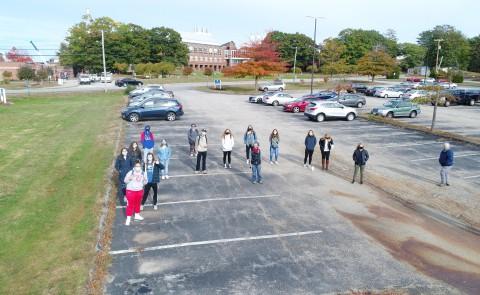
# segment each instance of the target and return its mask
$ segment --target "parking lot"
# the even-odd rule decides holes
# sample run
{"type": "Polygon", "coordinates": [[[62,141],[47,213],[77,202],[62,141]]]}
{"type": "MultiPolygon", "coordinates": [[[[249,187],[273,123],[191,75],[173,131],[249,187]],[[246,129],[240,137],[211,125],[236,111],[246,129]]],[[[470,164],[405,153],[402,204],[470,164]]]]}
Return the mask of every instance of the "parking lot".
{"type": "MultiPolygon", "coordinates": [[[[480,180],[480,148],[466,144],[452,143],[456,156],[455,168],[452,172],[452,187],[440,189],[436,185],[439,177],[437,159],[443,140],[421,133],[361,120],[310,122],[301,114],[282,113],[281,108],[246,103],[247,96],[211,94],[179,88],[176,94],[184,105],[186,115],[176,122],[157,121],[149,123],[157,139],[166,138],[172,148],[171,178],[159,184],[159,210],[155,211],[148,205],[142,214],[146,220],[124,227],[124,207],[117,207],[111,252],[113,258],[109,282],[106,288],[107,294],[164,294],[315,294],[345,292],[352,289],[401,289],[413,293],[474,293],[480,286],[479,239],[466,233],[460,233],[467,242],[468,251],[456,240],[458,231],[385,202],[380,193],[366,185],[351,185],[348,180],[335,175],[352,175],[351,153],[358,142],[363,142],[371,157],[367,167],[367,182],[387,181],[384,186],[395,186],[400,194],[415,190],[428,193],[420,203],[436,194],[439,206],[460,206],[478,208],[480,202],[477,190],[480,180]],[[442,253],[450,258],[469,262],[469,269],[450,272],[443,264],[442,273],[425,268],[436,261],[418,263],[402,259],[395,247],[378,237],[358,216],[372,211],[374,204],[383,208],[377,219],[377,223],[399,221],[398,214],[409,216],[403,223],[417,223],[401,229],[410,240],[414,236],[442,253]],[[303,141],[308,129],[313,129],[318,139],[325,133],[331,134],[335,142],[332,160],[333,175],[319,170],[319,151],[314,154],[315,172],[303,168],[303,141]],[[252,124],[257,132],[263,152],[264,184],[250,184],[250,171],[244,160],[243,134],[248,124],[252,124]],[[194,159],[189,157],[186,133],[191,123],[208,129],[209,147],[207,161],[208,175],[193,174],[194,159]],[[224,169],[221,160],[220,134],[229,127],[235,136],[232,169],[224,169]],[[280,132],[280,162],[278,166],[268,164],[268,135],[274,127],[280,132]],[[419,225],[432,235],[417,235],[419,225]],[[458,271],[465,271],[469,276],[460,280],[458,271]],[[397,212],[388,217],[386,212],[397,212]]],[[[125,145],[138,138],[146,122],[126,124],[125,145]]]]}

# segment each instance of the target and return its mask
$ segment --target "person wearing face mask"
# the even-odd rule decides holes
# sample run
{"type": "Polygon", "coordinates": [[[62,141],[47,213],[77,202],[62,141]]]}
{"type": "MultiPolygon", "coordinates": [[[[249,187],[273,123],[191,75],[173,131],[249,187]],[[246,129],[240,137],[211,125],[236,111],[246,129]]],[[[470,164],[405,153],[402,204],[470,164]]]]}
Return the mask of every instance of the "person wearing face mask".
{"type": "Polygon", "coordinates": [[[222,136],[222,140],[223,160],[224,168],[231,168],[231,154],[234,144],[234,139],[230,129],[226,129],[223,134],[222,136]]]}
{"type": "Polygon", "coordinates": [[[118,197],[121,205],[124,206],[126,202],[125,199],[126,191],[126,187],[124,181],[124,179],[127,173],[131,170],[132,170],[134,161],[133,161],[128,152],[127,148],[123,148],[122,147],[121,152],[116,159],[115,164],[115,168],[118,174],[119,180],[119,184],[117,192],[118,197]]]}
{"type": "Polygon", "coordinates": [[[369,159],[369,155],[368,150],[364,149],[364,145],[361,143],[359,143],[356,149],[353,154],[353,160],[355,164],[354,173],[353,177],[352,184],[355,183],[356,176],[360,171],[360,184],[363,184],[364,169],[366,164],[369,159]]]}
{"type": "Polygon", "coordinates": [[[171,155],[171,150],[167,143],[166,139],[162,139],[160,146],[158,149],[157,155],[160,161],[160,162],[164,168],[162,168],[161,173],[162,174],[161,178],[164,179],[169,179],[168,172],[169,162],[171,155]]]}
{"type": "Polygon", "coordinates": [[[199,133],[196,124],[191,124],[191,128],[189,130],[187,134],[188,141],[190,148],[190,156],[193,157],[197,155],[196,146],[196,140],[199,135],[199,133]]]}
{"type": "Polygon", "coordinates": [[[261,184],[263,183],[261,173],[261,151],[258,142],[255,142],[252,148],[251,162],[252,170],[252,183],[254,184],[258,183],[261,184]]]}
{"type": "Polygon", "coordinates": [[[274,129],[270,135],[269,139],[270,145],[270,164],[274,164],[274,163],[278,165],[279,148],[279,144],[280,140],[278,130],[276,129],[274,129]]]}
{"type": "Polygon", "coordinates": [[[253,144],[257,141],[257,137],[255,132],[253,129],[252,125],[249,125],[244,135],[244,143],[246,147],[246,162],[247,164],[251,164],[250,161],[250,157],[251,151],[253,147],[253,144]]]}
{"type": "Polygon", "coordinates": [[[450,147],[450,143],[446,142],[443,146],[443,149],[440,154],[439,159],[439,163],[441,167],[440,173],[441,179],[441,181],[439,185],[441,187],[445,185],[450,186],[448,178],[450,169],[451,169],[454,163],[454,153],[451,149],[450,147]]]}
{"type": "Polygon", "coordinates": [[[319,144],[322,157],[322,169],[328,170],[329,168],[330,157],[330,153],[334,145],[333,139],[327,134],[326,134],[319,140],[319,144]]]}
{"type": "Polygon", "coordinates": [[[137,142],[132,142],[129,147],[128,151],[129,155],[131,157],[133,164],[136,160],[140,160],[143,161],[143,157],[141,149],[139,147],[137,142]]]}
{"type": "Polygon", "coordinates": [[[151,188],[153,191],[153,206],[154,210],[158,210],[157,203],[157,198],[158,184],[160,181],[160,170],[164,169],[164,167],[159,160],[155,160],[153,154],[149,153],[146,158],[147,160],[145,164],[145,171],[147,175],[147,183],[145,184],[143,196],[140,210],[142,210],[148,197],[151,188]]]}
{"type": "Polygon", "coordinates": [[[137,160],[134,165],[134,168],[127,173],[123,181],[126,183],[126,196],[127,200],[126,215],[127,217],[125,225],[129,226],[131,222],[131,217],[134,213],[134,220],[138,220],[140,221],[144,219],[140,214],[140,210],[141,202],[143,197],[144,185],[147,184],[147,173],[142,170],[142,165],[141,161],[137,160]]]}
{"type": "Polygon", "coordinates": [[[148,125],[146,125],[143,132],[141,134],[141,144],[142,142],[144,156],[143,157],[143,162],[147,161],[146,160],[146,155],[153,152],[154,144],[155,144],[154,139],[154,135],[150,130],[150,126],[148,125]]]}
{"type": "Polygon", "coordinates": [[[203,174],[207,174],[206,166],[207,148],[208,147],[207,130],[203,128],[199,136],[197,137],[196,142],[197,157],[196,168],[195,172],[196,174],[200,173],[200,167],[202,170],[203,174]],[[201,166],[199,165],[202,164],[201,166]]]}
{"type": "Polygon", "coordinates": [[[313,155],[315,147],[317,142],[313,130],[309,130],[306,137],[304,141],[305,147],[304,163],[304,167],[306,167],[310,166],[312,171],[314,170],[313,164],[312,166],[311,164],[313,155]],[[307,158],[308,160],[308,166],[307,163],[307,158]]]}

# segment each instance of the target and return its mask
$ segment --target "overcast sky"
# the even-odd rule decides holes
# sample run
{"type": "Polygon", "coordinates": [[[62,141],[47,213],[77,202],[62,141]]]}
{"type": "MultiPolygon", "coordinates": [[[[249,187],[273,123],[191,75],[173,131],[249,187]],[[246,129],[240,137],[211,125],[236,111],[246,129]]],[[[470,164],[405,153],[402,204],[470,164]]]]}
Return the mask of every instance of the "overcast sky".
{"type": "Polygon", "coordinates": [[[217,0],[113,0],[65,0],[61,1],[45,0],[40,1],[28,0],[20,1],[9,1],[0,8],[0,53],[13,46],[20,48],[30,48],[29,40],[33,40],[40,49],[51,49],[58,48],[59,44],[66,36],[68,28],[79,21],[88,8],[94,17],[108,16],[118,21],[135,23],[148,28],[155,26],[167,26],[179,31],[193,31],[194,27],[205,27],[219,43],[223,43],[232,40],[239,43],[249,40],[250,36],[261,35],[268,31],[277,30],[288,32],[300,32],[313,37],[313,20],[306,17],[308,15],[325,17],[318,22],[317,40],[335,36],[343,29],[348,28],[374,29],[383,33],[390,28],[396,31],[399,42],[415,42],[419,32],[430,29],[439,24],[450,24],[463,32],[469,38],[480,34],[480,26],[478,21],[480,8],[480,0],[439,1],[429,0],[328,0],[243,0],[239,1],[217,0]]]}

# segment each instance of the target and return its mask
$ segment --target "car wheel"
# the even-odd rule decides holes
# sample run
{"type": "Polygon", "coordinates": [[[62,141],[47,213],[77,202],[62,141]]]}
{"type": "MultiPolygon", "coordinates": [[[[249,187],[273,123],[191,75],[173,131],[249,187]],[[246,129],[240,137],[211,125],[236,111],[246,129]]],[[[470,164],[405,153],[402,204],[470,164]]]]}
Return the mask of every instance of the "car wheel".
{"type": "Polygon", "coordinates": [[[175,121],[176,119],[176,114],[174,112],[170,112],[168,113],[167,114],[167,121],[175,121]]]}
{"type": "Polygon", "coordinates": [[[446,100],[444,104],[445,107],[449,107],[450,105],[450,101],[446,100]]]}
{"type": "Polygon", "coordinates": [[[476,105],[475,104],[475,100],[473,99],[472,99],[469,101],[469,105],[472,106],[476,105]]]}
{"type": "Polygon", "coordinates": [[[411,111],[409,117],[411,118],[415,118],[417,116],[417,112],[416,111],[412,111],[412,113],[411,111]]]}
{"type": "Polygon", "coordinates": [[[128,117],[129,121],[132,122],[138,122],[139,120],[139,115],[136,113],[131,113],[128,117]]]}
{"type": "Polygon", "coordinates": [[[281,87],[277,89],[280,91],[283,91],[283,88],[281,87]]]}
{"type": "Polygon", "coordinates": [[[321,113],[322,114],[318,114],[316,117],[316,121],[318,122],[321,122],[325,120],[325,115],[321,113]]]}
{"type": "Polygon", "coordinates": [[[267,92],[268,90],[268,88],[266,87],[262,89],[264,90],[262,91],[267,92]]]}
{"type": "Polygon", "coordinates": [[[279,102],[277,101],[273,101],[272,104],[274,106],[278,106],[279,104],[279,102]]]}
{"type": "Polygon", "coordinates": [[[355,119],[355,114],[353,113],[349,113],[348,115],[347,113],[346,119],[347,121],[351,121],[355,119]]]}
{"type": "Polygon", "coordinates": [[[143,82],[140,82],[139,85],[142,86],[143,86],[143,82]]]}
{"type": "Polygon", "coordinates": [[[385,99],[388,99],[388,95],[386,93],[384,96],[385,99]]]}
{"type": "Polygon", "coordinates": [[[262,99],[260,98],[256,100],[257,103],[261,103],[262,101],[262,99]]]}
{"type": "Polygon", "coordinates": [[[388,112],[386,116],[386,117],[391,118],[393,118],[394,114],[393,116],[393,112],[388,112]]]}
{"type": "Polygon", "coordinates": [[[357,104],[357,108],[362,108],[363,107],[363,103],[362,102],[358,102],[357,104]]]}
{"type": "Polygon", "coordinates": [[[299,113],[300,112],[300,108],[298,107],[294,107],[293,110],[294,113],[299,113]]]}

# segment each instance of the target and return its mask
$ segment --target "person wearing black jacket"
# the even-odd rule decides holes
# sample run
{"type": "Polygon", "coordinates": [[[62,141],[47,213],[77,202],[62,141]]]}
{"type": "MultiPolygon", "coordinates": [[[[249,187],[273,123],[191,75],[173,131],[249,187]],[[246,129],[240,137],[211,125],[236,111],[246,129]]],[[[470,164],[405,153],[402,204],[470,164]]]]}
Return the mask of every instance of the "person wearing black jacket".
{"type": "Polygon", "coordinates": [[[252,183],[255,184],[257,183],[261,184],[263,183],[261,173],[261,152],[258,141],[253,144],[251,156],[252,177],[252,183]]]}
{"type": "Polygon", "coordinates": [[[136,160],[139,160],[143,162],[143,155],[141,150],[137,142],[132,142],[129,147],[128,152],[132,160],[132,163],[135,163],[136,160]]]}
{"type": "Polygon", "coordinates": [[[352,185],[355,181],[356,176],[358,172],[359,170],[360,172],[360,184],[363,184],[363,180],[364,170],[366,164],[369,159],[369,155],[367,150],[364,147],[362,143],[359,143],[356,149],[353,154],[353,160],[355,164],[354,173],[352,183],[352,185]]]}
{"type": "Polygon", "coordinates": [[[304,142],[305,146],[304,165],[304,167],[308,167],[307,164],[307,158],[308,160],[308,164],[313,172],[314,168],[311,164],[314,151],[314,149],[317,143],[313,130],[309,130],[306,137],[304,142]]]}
{"type": "Polygon", "coordinates": [[[327,134],[326,134],[319,140],[319,144],[322,157],[322,169],[328,170],[329,166],[330,157],[330,153],[334,145],[333,139],[327,134]]]}
{"type": "Polygon", "coordinates": [[[157,203],[157,198],[158,184],[160,181],[160,172],[165,166],[161,164],[159,160],[155,160],[153,153],[148,153],[146,159],[145,167],[145,171],[147,175],[147,182],[144,188],[144,192],[141,204],[141,210],[143,210],[143,207],[148,197],[151,188],[153,191],[153,202],[154,210],[158,210],[157,203]]]}
{"type": "Polygon", "coordinates": [[[126,175],[129,171],[133,169],[134,163],[133,159],[132,158],[128,152],[127,148],[122,148],[120,155],[117,158],[115,162],[115,168],[118,174],[119,179],[119,183],[118,187],[117,194],[119,198],[120,204],[125,205],[126,185],[125,187],[124,179],[126,175]]]}

